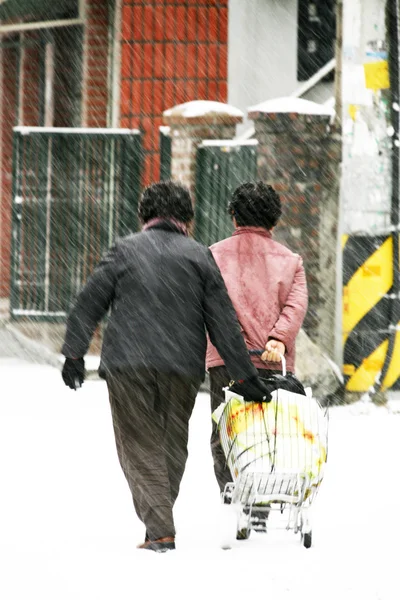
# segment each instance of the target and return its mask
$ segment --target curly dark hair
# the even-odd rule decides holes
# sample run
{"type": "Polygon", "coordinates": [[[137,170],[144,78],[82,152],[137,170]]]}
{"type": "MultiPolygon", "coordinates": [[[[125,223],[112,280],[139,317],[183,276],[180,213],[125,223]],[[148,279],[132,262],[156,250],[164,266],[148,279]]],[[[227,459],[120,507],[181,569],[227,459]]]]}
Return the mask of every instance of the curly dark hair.
{"type": "Polygon", "coordinates": [[[281,201],[279,196],[271,186],[261,181],[256,182],[248,182],[241,185],[235,190],[228,206],[228,211],[236,220],[238,226],[251,226],[262,227],[268,230],[275,226],[278,222],[282,214],[281,201]]]}
{"type": "Polygon", "coordinates": [[[163,181],[148,186],[144,191],[140,200],[138,210],[138,215],[143,224],[154,218],[172,218],[187,224],[194,219],[194,212],[191,198],[188,188],[171,181],[163,181]]]}

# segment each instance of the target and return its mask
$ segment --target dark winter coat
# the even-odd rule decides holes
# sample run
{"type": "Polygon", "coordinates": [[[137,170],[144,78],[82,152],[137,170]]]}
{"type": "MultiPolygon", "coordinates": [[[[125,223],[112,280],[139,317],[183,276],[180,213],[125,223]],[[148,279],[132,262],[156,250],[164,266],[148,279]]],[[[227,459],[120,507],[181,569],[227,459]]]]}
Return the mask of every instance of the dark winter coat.
{"type": "Polygon", "coordinates": [[[257,371],[250,361],[235,313],[220,272],[209,249],[180,233],[170,222],[163,222],[140,233],[130,235],[118,241],[98,265],[80,293],[68,318],[66,335],[62,353],[71,358],[83,357],[87,351],[96,326],[111,308],[103,342],[100,371],[103,375],[110,371],[143,368],[154,368],[161,372],[204,377],[206,348],[206,329],[223,359],[232,379],[241,379],[256,375],[257,371]]]}

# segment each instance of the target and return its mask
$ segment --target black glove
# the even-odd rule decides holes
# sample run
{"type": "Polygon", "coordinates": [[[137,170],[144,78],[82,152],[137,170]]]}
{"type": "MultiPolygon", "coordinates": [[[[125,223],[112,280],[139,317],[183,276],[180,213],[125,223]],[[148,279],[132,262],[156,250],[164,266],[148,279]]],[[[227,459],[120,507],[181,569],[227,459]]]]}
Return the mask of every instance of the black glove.
{"type": "Polygon", "coordinates": [[[70,358],[66,358],[62,371],[62,377],[65,384],[67,386],[74,390],[75,390],[82,386],[85,376],[85,364],[83,358],[74,359],[70,358]]]}
{"type": "Polygon", "coordinates": [[[265,385],[269,392],[273,392],[274,390],[281,389],[289,391],[301,395],[306,395],[305,389],[300,381],[292,374],[288,374],[285,376],[278,374],[271,374],[267,377],[262,377],[262,381],[264,385],[265,385]]]}
{"type": "Polygon", "coordinates": [[[243,397],[246,402],[270,402],[272,398],[270,393],[267,387],[263,383],[259,377],[255,376],[244,380],[235,381],[229,388],[230,391],[235,393],[243,397]]]}

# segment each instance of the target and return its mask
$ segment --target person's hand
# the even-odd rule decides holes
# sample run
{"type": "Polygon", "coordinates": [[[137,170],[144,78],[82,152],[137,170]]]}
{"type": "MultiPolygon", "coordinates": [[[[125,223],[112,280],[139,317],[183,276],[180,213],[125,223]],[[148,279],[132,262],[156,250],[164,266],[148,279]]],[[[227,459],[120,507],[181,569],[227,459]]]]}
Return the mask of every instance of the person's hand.
{"type": "Polygon", "coordinates": [[[62,377],[65,384],[67,386],[75,391],[82,386],[85,376],[85,364],[83,358],[71,359],[73,358],[66,358],[62,371],[62,377]]]}
{"type": "Polygon", "coordinates": [[[255,376],[247,379],[235,381],[229,388],[230,391],[239,395],[243,397],[245,401],[252,402],[270,402],[272,398],[270,393],[259,377],[255,376]]]}
{"type": "Polygon", "coordinates": [[[260,358],[264,361],[275,362],[280,362],[281,360],[280,355],[285,355],[285,345],[281,342],[277,340],[272,339],[267,342],[265,347],[265,351],[260,358]]]}

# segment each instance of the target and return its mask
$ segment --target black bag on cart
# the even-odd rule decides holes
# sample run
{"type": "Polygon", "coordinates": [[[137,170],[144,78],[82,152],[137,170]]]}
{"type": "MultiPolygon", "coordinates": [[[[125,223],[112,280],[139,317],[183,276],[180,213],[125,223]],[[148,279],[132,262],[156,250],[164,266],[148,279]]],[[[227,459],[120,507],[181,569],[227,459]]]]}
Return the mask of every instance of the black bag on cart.
{"type": "Polygon", "coordinates": [[[285,375],[275,374],[271,374],[268,378],[260,377],[262,381],[267,388],[270,393],[278,389],[282,389],[298,394],[302,395],[306,395],[304,387],[300,381],[294,375],[290,374],[285,375]]]}
{"type": "MultiPolygon", "coordinates": [[[[262,381],[270,393],[278,389],[283,389],[295,393],[306,396],[305,390],[302,384],[295,375],[286,373],[286,363],[282,355],[281,360],[282,360],[283,374],[272,373],[267,377],[260,377],[262,381]]],[[[261,356],[264,350],[249,350],[250,355],[261,356]]]]}

